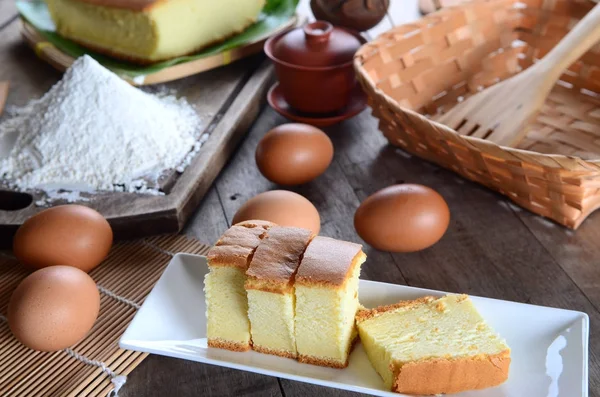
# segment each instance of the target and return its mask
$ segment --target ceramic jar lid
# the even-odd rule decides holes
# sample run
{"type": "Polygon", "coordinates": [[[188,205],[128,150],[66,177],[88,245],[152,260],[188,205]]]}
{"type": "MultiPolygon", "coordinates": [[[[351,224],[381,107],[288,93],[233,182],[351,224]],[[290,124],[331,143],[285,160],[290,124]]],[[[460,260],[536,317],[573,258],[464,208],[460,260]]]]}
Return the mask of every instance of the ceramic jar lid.
{"type": "Polygon", "coordinates": [[[354,54],[362,44],[357,32],[353,33],[343,28],[335,27],[330,23],[325,21],[317,21],[308,24],[303,27],[294,29],[280,37],[274,44],[272,48],[272,56],[278,60],[298,66],[311,67],[327,67],[338,66],[352,61],[354,54]]]}

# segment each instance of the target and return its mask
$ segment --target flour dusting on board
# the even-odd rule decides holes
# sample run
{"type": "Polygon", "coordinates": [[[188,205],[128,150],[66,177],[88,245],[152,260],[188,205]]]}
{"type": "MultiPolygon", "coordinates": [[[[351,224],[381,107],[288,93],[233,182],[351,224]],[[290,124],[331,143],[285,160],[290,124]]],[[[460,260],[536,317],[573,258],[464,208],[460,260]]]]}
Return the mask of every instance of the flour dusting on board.
{"type": "Polygon", "coordinates": [[[14,141],[14,145],[4,158],[0,158],[0,177],[19,190],[41,189],[51,193],[58,186],[78,184],[88,189],[102,191],[124,191],[140,193],[160,194],[156,186],[159,177],[165,170],[172,169],[182,172],[207,138],[198,136],[201,120],[192,106],[184,99],[178,99],[172,95],[150,94],[133,87],[103,67],[89,56],[83,56],[75,61],[61,80],[41,98],[30,102],[26,106],[10,111],[7,119],[0,124],[0,143],[14,141]],[[44,189],[51,184],[54,189],[44,189]]]}

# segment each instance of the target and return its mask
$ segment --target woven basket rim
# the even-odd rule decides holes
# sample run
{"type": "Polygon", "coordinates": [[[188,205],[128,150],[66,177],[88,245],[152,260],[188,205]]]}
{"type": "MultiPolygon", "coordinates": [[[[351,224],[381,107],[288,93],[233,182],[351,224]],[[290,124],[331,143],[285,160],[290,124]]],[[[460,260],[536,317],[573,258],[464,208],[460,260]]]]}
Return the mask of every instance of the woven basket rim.
{"type": "MultiPolygon", "coordinates": [[[[416,111],[402,106],[393,98],[377,86],[363,67],[363,58],[366,53],[379,51],[374,44],[390,40],[385,37],[395,31],[408,27],[414,27],[413,31],[420,29],[422,25],[434,25],[443,22],[443,16],[460,10],[467,7],[473,7],[473,4],[465,4],[443,8],[428,15],[419,20],[396,26],[373,40],[361,46],[354,56],[354,64],[355,70],[369,85],[376,95],[384,99],[389,105],[394,106],[405,112],[420,116],[456,141],[460,141],[467,146],[479,148],[484,147],[496,149],[491,156],[497,157],[496,155],[499,151],[507,156],[502,159],[508,161],[523,162],[526,156],[528,162],[542,166],[549,167],[548,160],[554,162],[556,167],[564,169],[566,164],[577,165],[578,171],[586,168],[590,171],[600,171],[600,153],[597,159],[587,160],[580,157],[560,154],[546,154],[534,151],[499,145],[485,139],[458,134],[454,129],[435,121],[416,111]]],[[[486,3],[501,2],[506,0],[485,0],[486,3]]],[[[518,0],[515,0],[510,3],[522,3],[518,0]]],[[[406,32],[398,33],[405,36],[406,32]]]]}

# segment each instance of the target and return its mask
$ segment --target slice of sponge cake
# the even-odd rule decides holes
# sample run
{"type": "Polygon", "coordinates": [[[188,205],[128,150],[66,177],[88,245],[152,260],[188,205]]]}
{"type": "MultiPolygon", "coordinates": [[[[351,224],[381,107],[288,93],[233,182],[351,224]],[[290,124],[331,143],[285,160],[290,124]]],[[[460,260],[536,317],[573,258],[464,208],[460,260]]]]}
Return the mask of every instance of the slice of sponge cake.
{"type": "Polygon", "coordinates": [[[257,20],[266,0],[65,0],[47,0],[49,11],[59,34],[93,50],[119,58],[140,63],[150,63],[192,53],[242,31],[257,20]]]}
{"type": "Polygon", "coordinates": [[[299,228],[275,226],[269,229],[268,236],[264,237],[256,250],[246,273],[247,279],[245,285],[248,298],[248,315],[250,322],[253,349],[260,352],[291,358],[296,358],[296,346],[294,321],[295,301],[293,281],[303,253],[313,236],[311,231],[299,228]]]}
{"type": "Polygon", "coordinates": [[[257,246],[266,235],[268,230],[273,224],[262,221],[248,221],[233,226],[224,233],[216,244],[210,250],[208,254],[209,273],[205,276],[205,295],[207,306],[207,333],[209,346],[238,351],[244,351],[249,350],[251,346],[250,327],[248,319],[248,305],[244,284],[246,279],[245,272],[257,246]]]}
{"type": "Polygon", "coordinates": [[[296,342],[299,361],[307,363],[344,369],[348,364],[348,357],[357,334],[355,326],[355,316],[358,309],[358,282],[360,267],[366,258],[361,245],[319,236],[313,239],[307,248],[297,272],[295,284],[296,306],[296,342]]]}
{"type": "Polygon", "coordinates": [[[356,319],[362,344],[372,364],[383,379],[387,388],[399,393],[418,394],[431,394],[456,393],[467,390],[486,388],[503,383],[507,378],[511,360],[509,347],[505,343],[482,318],[467,295],[449,295],[442,298],[426,297],[420,299],[358,312],[356,319]]]}

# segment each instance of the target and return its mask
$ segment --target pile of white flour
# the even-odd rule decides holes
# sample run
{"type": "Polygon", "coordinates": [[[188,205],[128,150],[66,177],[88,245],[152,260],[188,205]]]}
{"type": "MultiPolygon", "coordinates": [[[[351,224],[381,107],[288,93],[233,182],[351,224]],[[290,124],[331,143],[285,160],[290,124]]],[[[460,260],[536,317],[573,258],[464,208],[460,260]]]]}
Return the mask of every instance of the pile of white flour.
{"type": "Polygon", "coordinates": [[[75,61],[61,80],[41,98],[10,112],[7,119],[0,124],[0,143],[9,141],[8,136],[16,137],[16,141],[6,157],[0,159],[0,177],[20,190],[43,189],[50,184],[53,190],[61,186],[83,185],[92,190],[158,193],[154,186],[161,173],[168,169],[182,170],[201,145],[198,135],[201,120],[190,104],[173,96],[151,95],[131,86],[88,56],[83,56],[75,61]]]}

